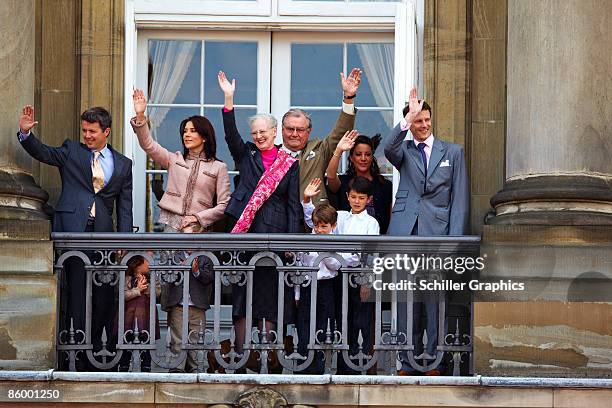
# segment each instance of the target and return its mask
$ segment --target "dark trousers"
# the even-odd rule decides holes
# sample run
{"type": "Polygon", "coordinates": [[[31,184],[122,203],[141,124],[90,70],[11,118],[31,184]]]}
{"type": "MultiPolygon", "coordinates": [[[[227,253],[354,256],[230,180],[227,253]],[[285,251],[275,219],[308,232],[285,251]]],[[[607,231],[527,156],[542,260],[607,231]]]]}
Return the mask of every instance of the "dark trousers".
{"type": "MultiPolygon", "coordinates": [[[[362,338],[361,347],[362,354],[369,354],[372,346],[373,325],[373,321],[375,309],[375,303],[369,300],[361,301],[360,296],[360,286],[354,288],[349,285],[348,292],[348,314],[347,318],[348,328],[349,357],[356,356],[359,352],[360,347],[359,338],[360,333],[362,338]]],[[[346,366],[342,358],[338,365],[340,374],[360,374],[360,373],[346,366]]],[[[357,360],[353,360],[353,364],[357,364],[357,360]]],[[[340,288],[342,287],[340,280],[340,288]]]]}
{"type": "MultiPolygon", "coordinates": [[[[80,258],[72,257],[67,260],[64,265],[67,287],[67,305],[66,328],[70,329],[70,319],[73,318],[74,329],[85,332],[86,326],[86,290],[87,276],[84,264],[80,258]]],[[[115,313],[115,295],[114,288],[108,284],[96,285],[92,283],[92,306],[91,329],[91,338],[95,352],[101,348],[103,330],[106,329],[107,349],[114,350],[115,346],[111,343],[113,324],[115,313]]],[[[94,232],[94,223],[88,223],[85,232],[94,232]]],[[[94,259],[98,254],[87,251],[86,255],[94,259]]],[[[82,336],[78,335],[76,340],[80,341],[82,336]]],[[[79,365],[84,369],[83,364],[79,365]]],[[[81,361],[85,358],[81,356],[81,361]]]]}
{"type": "MultiPolygon", "coordinates": [[[[438,341],[439,297],[434,294],[421,293],[419,297],[421,301],[413,301],[413,310],[412,317],[413,321],[412,330],[412,340],[414,347],[414,357],[422,354],[424,350],[423,339],[425,329],[427,332],[427,342],[425,350],[429,355],[435,356],[438,341]],[[425,324],[422,323],[425,319],[425,324]]],[[[406,299],[402,302],[398,298],[398,331],[406,333],[406,323],[407,319],[406,310],[406,299]]],[[[410,372],[416,371],[410,365],[408,361],[407,352],[399,353],[402,366],[402,370],[410,372]]],[[[418,235],[418,219],[413,228],[411,235],[418,235]]],[[[402,279],[402,275],[397,278],[402,279]]],[[[429,363],[427,361],[422,363],[429,363]]]]}
{"type": "MultiPolygon", "coordinates": [[[[317,289],[315,331],[315,336],[321,344],[325,341],[328,323],[328,321],[333,341],[333,333],[336,328],[336,313],[334,287],[334,279],[325,279],[317,281],[317,289]],[[316,334],[319,330],[323,331],[317,335],[316,334]]],[[[311,286],[300,288],[300,299],[298,307],[298,314],[296,325],[298,332],[298,351],[302,356],[307,356],[308,352],[307,348],[310,338],[311,297],[311,286]]],[[[323,353],[316,353],[314,362],[305,372],[320,374],[324,372],[325,363],[323,353]]]]}

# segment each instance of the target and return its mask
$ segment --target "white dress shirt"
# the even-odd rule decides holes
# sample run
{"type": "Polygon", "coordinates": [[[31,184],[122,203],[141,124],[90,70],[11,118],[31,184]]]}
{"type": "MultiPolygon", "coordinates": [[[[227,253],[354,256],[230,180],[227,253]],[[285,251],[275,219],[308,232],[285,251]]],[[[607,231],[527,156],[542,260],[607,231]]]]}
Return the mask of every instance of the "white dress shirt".
{"type": "MultiPolygon", "coordinates": [[[[346,235],[380,235],[380,228],[377,220],[371,216],[365,210],[355,215],[352,211],[337,211],[338,217],[336,227],[332,233],[346,235]]],[[[313,202],[305,203],[302,200],[302,205],[304,213],[304,219],[307,226],[312,229],[314,226],[312,219],[312,214],[315,208],[313,202]]]]}
{"type": "MultiPolygon", "coordinates": [[[[341,262],[334,258],[328,257],[323,259],[319,263],[319,269],[317,272],[317,280],[331,279],[337,276],[338,272],[342,265],[341,262]]],[[[306,252],[302,254],[301,262],[305,266],[310,267],[314,266],[314,262],[319,255],[319,252],[306,252]]],[[[345,259],[346,263],[349,267],[355,267],[359,265],[359,257],[357,254],[341,253],[339,254],[345,259]]],[[[300,286],[296,285],[294,288],[295,300],[300,300],[300,286]]],[[[335,234],[333,230],[331,234],[335,234]]]]}
{"type": "MultiPolygon", "coordinates": [[[[424,150],[426,155],[427,165],[429,168],[429,163],[433,145],[434,141],[434,137],[433,132],[425,141],[421,142],[418,141],[413,138],[414,143],[417,148],[419,143],[425,143],[426,145],[424,150]]],[[[400,129],[403,131],[409,130],[411,124],[406,121],[404,117],[400,121],[400,129]]]]}

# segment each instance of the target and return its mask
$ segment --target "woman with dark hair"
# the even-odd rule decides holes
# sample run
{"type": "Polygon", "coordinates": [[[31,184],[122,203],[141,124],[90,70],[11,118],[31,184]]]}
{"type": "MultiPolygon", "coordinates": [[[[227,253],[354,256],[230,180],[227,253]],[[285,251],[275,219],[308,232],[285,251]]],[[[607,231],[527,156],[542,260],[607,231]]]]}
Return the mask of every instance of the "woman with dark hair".
{"type": "Polygon", "coordinates": [[[202,116],[191,116],[182,121],[179,128],[184,152],[171,152],[164,148],[151,137],[144,113],[148,104],[142,90],[136,89],[133,95],[133,100],[136,117],[130,121],[142,149],[163,168],[168,170],[167,188],[159,203],[160,211],[159,222],[166,225],[164,232],[207,232],[212,230],[212,225],[223,217],[230,198],[230,187],[227,166],[216,158],[216,141],[214,128],[208,119],[202,116]]]}
{"type": "Polygon", "coordinates": [[[327,186],[330,191],[337,194],[338,202],[338,210],[350,211],[350,207],[347,196],[349,182],[356,176],[363,177],[371,181],[373,190],[372,200],[368,203],[366,209],[369,215],[373,216],[378,221],[381,234],[386,234],[390,219],[392,196],[392,183],[381,175],[379,167],[374,154],[381,140],[381,134],[376,134],[371,138],[364,135],[360,135],[355,131],[345,133],[345,135],[338,144],[327,167],[327,186]],[[346,174],[338,176],[337,172],[341,156],[344,151],[350,151],[348,168],[346,174]]]}

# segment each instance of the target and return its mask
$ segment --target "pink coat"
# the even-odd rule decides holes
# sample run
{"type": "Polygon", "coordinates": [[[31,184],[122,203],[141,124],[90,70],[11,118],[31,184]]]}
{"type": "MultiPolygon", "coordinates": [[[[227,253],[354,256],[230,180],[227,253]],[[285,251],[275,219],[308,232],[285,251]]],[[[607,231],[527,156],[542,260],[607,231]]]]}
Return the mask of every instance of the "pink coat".
{"type": "Polygon", "coordinates": [[[136,118],[132,118],[131,123],[133,129],[143,150],[157,163],[168,170],[168,179],[166,191],[158,205],[162,209],[181,216],[192,215],[196,217],[203,228],[209,227],[216,221],[222,218],[230,198],[230,185],[228,172],[226,164],[217,160],[206,161],[202,160],[198,161],[194,160],[185,160],[181,151],[172,153],[163,147],[152,138],[146,123],[137,123],[136,118]],[[197,169],[197,177],[190,177],[191,173],[197,169]],[[216,206],[212,205],[216,194],[216,206]]]}

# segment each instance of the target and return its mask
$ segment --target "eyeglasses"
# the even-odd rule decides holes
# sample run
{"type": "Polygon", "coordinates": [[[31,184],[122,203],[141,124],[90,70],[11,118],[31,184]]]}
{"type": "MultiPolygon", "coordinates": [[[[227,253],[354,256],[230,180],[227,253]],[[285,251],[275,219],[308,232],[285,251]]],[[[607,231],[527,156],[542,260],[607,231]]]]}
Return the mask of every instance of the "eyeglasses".
{"type": "Polygon", "coordinates": [[[283,126],[284,130],[288,132],[289,134],[293,134],[295,132],[298,134],[303,134],[310,130],[310,128],[305,128],[291,127],[283,126]]]}
{"type": "Polygon", "coordinates": [[[259,136],[259,134],[265,134],[269,132],[269,131],[274,128],[270,128],[266,129],[263,129],[251,131],[251,135],[254,137],[259,136]]]}

